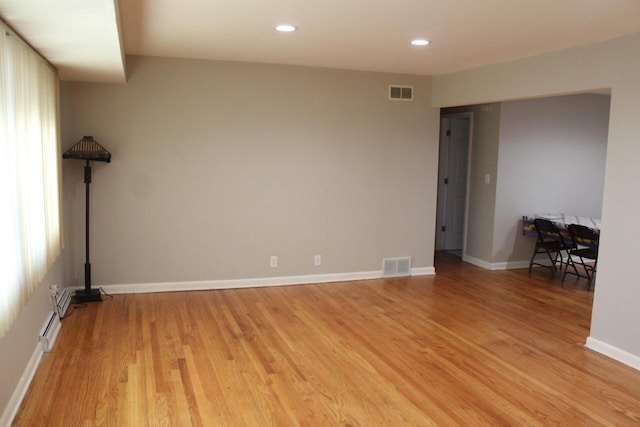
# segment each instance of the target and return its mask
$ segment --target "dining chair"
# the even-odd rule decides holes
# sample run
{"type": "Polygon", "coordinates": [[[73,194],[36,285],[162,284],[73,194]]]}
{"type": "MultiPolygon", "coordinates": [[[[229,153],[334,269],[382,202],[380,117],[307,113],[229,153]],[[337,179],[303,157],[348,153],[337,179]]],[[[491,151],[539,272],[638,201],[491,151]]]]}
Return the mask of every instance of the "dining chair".
{"type": "Polygon", "coordinates": [[[563,275],[563,283],[567,275],[574,275],[580,278],[586,278],[588,281],[588,289],[591,289],[596,271],[598,255],[599,241],[599,233],[588,227],[576,224],[569,224],[568,230],[572,240],[575,242],[575,247],[568,252],[569,256],[567,262],[567,267],[563,275]],[[577,264],[581,265],[582,275],[579,270],[577,264]]]}
{"type": "Polygon", "coordinates": [[[564,263],[562,252],[569,253],[575,246],[572,241],[565,240],[559,228],[552,222],[548,220],[537,217],[534,221],[534,226],[538,236],[533,253],[530,260],[529,269],[529,275],[534,265],[550,268],[551,272],[551,278],[553,278],[558,270],[557,264],[559,263],[560,271],[564,263]],[[546,254],[551,264],[537,262],[536,257],[540,254],[546,254]]]}

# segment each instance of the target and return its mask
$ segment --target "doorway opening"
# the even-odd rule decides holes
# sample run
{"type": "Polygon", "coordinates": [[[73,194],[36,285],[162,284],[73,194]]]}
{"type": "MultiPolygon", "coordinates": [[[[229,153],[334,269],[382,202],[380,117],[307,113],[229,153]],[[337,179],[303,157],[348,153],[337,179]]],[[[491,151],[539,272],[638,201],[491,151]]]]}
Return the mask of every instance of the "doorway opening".
{"type": "Polygon", "coordinates": [[[437,210],[436,225],[436,238],[435,247],[437,251],[446,251],[454,254],[462,258],[464,254],[467,207],[469,158],[472,122],[472,113],[442,115],[440,123],[440,135],[437,210]]]}

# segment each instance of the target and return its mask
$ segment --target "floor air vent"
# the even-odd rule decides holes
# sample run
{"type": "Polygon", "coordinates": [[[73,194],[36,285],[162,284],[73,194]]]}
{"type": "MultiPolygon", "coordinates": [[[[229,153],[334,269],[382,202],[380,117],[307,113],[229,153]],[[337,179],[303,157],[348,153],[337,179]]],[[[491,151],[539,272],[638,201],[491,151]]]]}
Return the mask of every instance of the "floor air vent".
{"type": "Polygon", "coordinates": [[[410,275],[411,261],[411,257],[397,257],[395,258],[387,258],[383,259],[383,277],[395,277],[408,276],[410,275]]]}
{"type": "Polygon", "coordinates": [[[59,332],[61,327],[61,323],[58,314],[52,311],[48,317],[40,333],[39,340],[41,344],[43,352],[50,352],[54,344],[59,332]]]}

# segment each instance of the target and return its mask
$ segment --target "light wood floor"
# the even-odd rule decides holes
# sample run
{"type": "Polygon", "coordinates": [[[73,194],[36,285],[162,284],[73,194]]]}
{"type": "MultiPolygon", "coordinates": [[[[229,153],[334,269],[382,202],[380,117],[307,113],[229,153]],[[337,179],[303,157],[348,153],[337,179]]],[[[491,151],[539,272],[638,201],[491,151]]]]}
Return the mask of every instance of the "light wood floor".
{"type": "Polygon", "coordinates": [[[564,288],[539,268],[530,278],[525,270],[489,272],[460,262],[450,256],[438,256],[437,276],[253,289],[121,295],[77,309],[66,320],[53,352],[45,355],[15,421],[15,426],[68,426],[91,425],[122,426],[262,426],[275,425],[336,426],[509,425],[516,426],[552,425],[571,426],[594,425],[640,425],[640,372],[586,349],[593,293],[586,291],[583,282],[570,281],[564,288]]]}

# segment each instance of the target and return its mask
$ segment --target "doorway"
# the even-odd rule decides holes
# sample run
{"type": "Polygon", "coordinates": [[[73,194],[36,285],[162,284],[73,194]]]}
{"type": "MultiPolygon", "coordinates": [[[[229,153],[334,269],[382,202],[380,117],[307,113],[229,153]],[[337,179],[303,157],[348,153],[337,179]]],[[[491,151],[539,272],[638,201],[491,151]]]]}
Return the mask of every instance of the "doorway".
{"type": "Polygon", "coordinates": [[[438,185],[438,200],[436,224],[436,249],[454,253],[462,257],[464,250],[465,226],[467,214],[468,165],[472,120],[472,113],[441,115],[438,185]]]}

